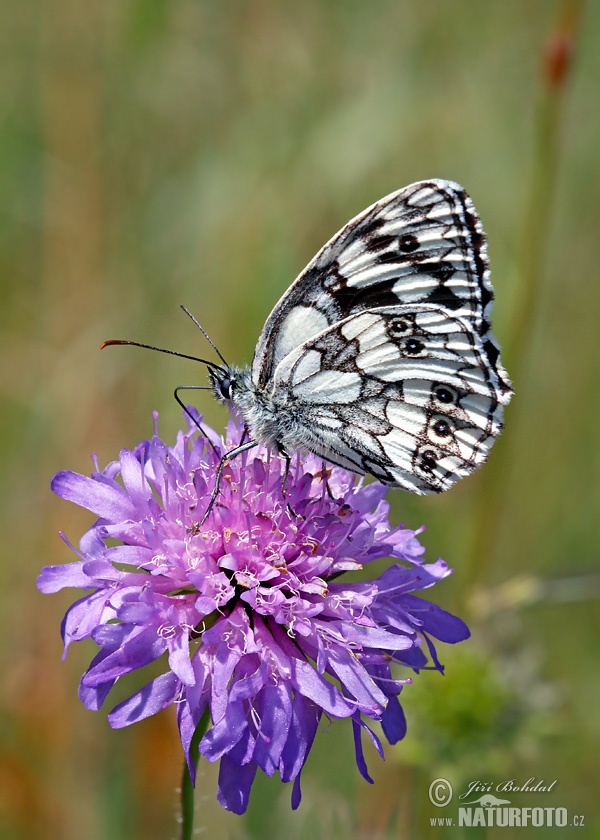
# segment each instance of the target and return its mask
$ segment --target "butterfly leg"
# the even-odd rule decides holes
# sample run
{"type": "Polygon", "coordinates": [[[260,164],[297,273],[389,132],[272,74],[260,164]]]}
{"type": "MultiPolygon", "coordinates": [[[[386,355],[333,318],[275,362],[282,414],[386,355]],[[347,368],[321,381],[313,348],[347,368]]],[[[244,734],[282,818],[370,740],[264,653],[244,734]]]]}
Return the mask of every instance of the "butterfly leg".
{"type": "Polygon", "coordinates": [[[215,485],[207,508],[200,522],[194,524],[192,531],[197,533],[199,528],[203,525],[213,508],[218,497],[222,475],[224,468],[229,462],[233,458],[245,451],[257,446],[259,442],[251,440],[230,450],[223,455],[218,466],[215,478],[215,485]]]}
{"type": "Polygon", "coordinates": [[[305,517],[295,511],[287,499],[286,486],[290,470],[291,460],[290,456],[286,452],[281,452],[281,454],[285,459],[285,469],[282,481],[281,488],[282,495],[285,500],[288,511],[294,516],[298,518],[305,519],[305,517]]]}
{"type": "Polygon", "coordinates": [[[332,501],[336,501],[336,497],[334,496],[329,483],[329,476],[331,472],[331,467],[327,465],[326,461],[322,461],[322,466],[320,476],[324,485],[325,490],[328,496],[332,501]]]}

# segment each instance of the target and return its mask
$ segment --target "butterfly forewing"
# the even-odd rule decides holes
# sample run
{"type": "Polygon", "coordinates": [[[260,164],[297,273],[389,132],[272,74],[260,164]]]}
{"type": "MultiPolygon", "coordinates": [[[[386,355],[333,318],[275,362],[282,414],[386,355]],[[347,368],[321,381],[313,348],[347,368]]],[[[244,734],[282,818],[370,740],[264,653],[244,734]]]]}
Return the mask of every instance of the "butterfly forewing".
{"type": "MultiPolygon", "coordinates": [[[[406,187],[380,200],[353,219],[323,247],[278,303],[269,317],[258,342],[252,371],[253,381],[265,388],[282,358],[299,344],[352,314],[381,306],[427,303],[443,307],[450,313],[464,319],[481,339],[490,365],[495,368],[498,352],[495,340],[489,332],[492,289],[490,282],[485,241],[480,221],[469,198],[460,185],[447,181],[431,180],[406,187]]],[[[499,386],[510,390],[503,370],[498,366],[499,386]]]]}

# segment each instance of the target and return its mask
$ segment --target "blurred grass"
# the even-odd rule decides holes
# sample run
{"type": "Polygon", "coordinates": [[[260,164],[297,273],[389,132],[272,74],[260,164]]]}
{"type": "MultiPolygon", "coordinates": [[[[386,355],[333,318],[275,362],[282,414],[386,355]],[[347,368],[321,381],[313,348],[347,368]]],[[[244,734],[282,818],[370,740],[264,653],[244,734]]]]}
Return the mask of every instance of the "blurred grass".
{"type": "MultiPolygon", "coordinates": [[[[501,341],[512,336],[522,294],[521,254],[527,205],[539,154],[535,141],[543,86],[542,57],[557,21],[579,2],[436,3],[391,2],[232,3],[53,0],[5,6],[0,31],[0,278],[2,529],[3,694],[0,834],[1,838],[159,838],[175,836],[180,759],[172,716],[166,713],[129,731],[110,732],[104,714],[91,715],[78,704],[75,687],[92,649],[81,645],[60,665],[59,621],[71,597],[42,598],[33,586],[40,565],[71,560],[55,533],[63,527],[75,540],[91,519],[50,495],[47,481],[60,468],[88,471],[91,451],[104,463],[148,434],[156,407],[164,437],[172,438],[181,421],[171,394],[176,384],[204,381],[204,371],[190,363],[130,349],[97,350],[103,338],[131,338],[203,355],[208,349],[177,307],[183,302],[198,316],[229,360],[249,363],[261,325],[279,295],[324,241],[356,212],[393,189],[423,177],[455,178],[468,188],[481,214],[488,237],[496,294],[494,329],[501,341]]],[[[289,814],[289,791],[276,780],[258,779],[247,819],[224,814],[215,802],[216,768],[201,764],[197,824],[216,837],[429,837],[427,787],[448,765],[444,756],[432,754],[426,728],[440,726],[459,755],[489,755],[488,772],[559,779],[551,804],[587,816],[578,838],[600,836],[597,796],[600,684],[596,662],[599,636],[597,522],[600,498],[597,183],[599,149],[600,9],[587,5],[561,112],[540,277],[520,359],[518,391],[507,413],[506,433],[483,472],[442,497],[419,499],[391,492],[394,516],[414,527],[425,522],[428,557],[444,556],[457,572],[435,597],[474,619],[473,667],[455,650],[442,651],[449,677],[422,676],[420,687],[404,691],[410,733],[383,765],[371,756],[375,787],[364,784],[353,767],[350,728],[334,723],[321,735],[303,778],[304,800],[300,812],[289,814]],[[494,493],[493,535],[478,573],[466,568],[480,495],[502,481],[494,493]],[[525,573],[557,582],[523,605],[490,590],[525,573]],[[431,716],[430,706],[463,708],[449,723],[431,716]],[[500,680],[508,696],[473,707],[500,680]],[[522,703],[523,688],[542,705],[522,703]]],[[[216,428],[225,422],[222,410],[201,394],[196,402],[216,428]]]]}

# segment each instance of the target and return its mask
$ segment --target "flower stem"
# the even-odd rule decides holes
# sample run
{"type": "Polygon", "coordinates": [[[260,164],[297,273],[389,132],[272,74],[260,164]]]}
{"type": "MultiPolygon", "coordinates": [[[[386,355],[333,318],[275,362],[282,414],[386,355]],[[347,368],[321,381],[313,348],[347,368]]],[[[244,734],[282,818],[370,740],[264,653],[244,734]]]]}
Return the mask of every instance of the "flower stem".
{"type": "MultiPolygon", "coordinates": [[[[522,381],[529,343],[544,271],[544,259],[548,242],[560,151],[560,136],[566,101],[567,84],[586,0],[562,0],[556,25],[547,40],[542,61],[542,88],[535,129],[534,159],[529,198],[525,212],[520,257],[517,268],[520,295],[512,321],[512,329],[507,342],[505,356],[509,373],[515,386],[517,405],[510,413],[513,430],[518,412],[519,386],[522,381]]],[[[491,561],[502,514],[502,505],[508,481],[509,450],[515,438],[514,434],[505,434],[497,443],[495,470],[487,468],[480,478],[474,534],[472,540],[467,577],[471,586],[485,578],[486,568],[491,561]]]]}
{"type": "MultiPolygon", "coordinates": [[[[188,762],[184,760],[181,788],[181,840],[191,840],[193,832],[194,812],[194,785],[191,778],[188,762]]],[[[195,770],[197,766],[199,758],[199,753],[198,749],[200,741],[207,729],[209,721],[209,710],[207,706],[195,731],[190,746],[190,754],[195,770]]]]}

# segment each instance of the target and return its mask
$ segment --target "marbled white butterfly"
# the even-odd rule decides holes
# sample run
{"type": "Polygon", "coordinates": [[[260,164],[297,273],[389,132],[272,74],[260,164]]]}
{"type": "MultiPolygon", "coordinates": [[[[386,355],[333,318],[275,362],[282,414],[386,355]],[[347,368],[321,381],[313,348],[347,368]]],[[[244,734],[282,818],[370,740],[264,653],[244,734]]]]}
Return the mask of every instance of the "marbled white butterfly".
{"type": "Polygon", "coordinates": [[[443,491],[483,463],[502,426],[503,407],[512,395],[509,379],[500,362],[498,345],[489,328],[493,296],[483,230],[473,204],[461,185],[448,181],[432,180],[414,183],[378,201],[345,225],[318,253],[276,304],[259,337],[251,370],[234,367],[213,367],[210,372],[216,397],[234,408],[246,423],[251,439],[243,448],[262,443],[286,455],[304,449],[359,474],[370,473],[380,481],[419,494],[443,491]]]}
{"type": "Polygon", "coordinates": [[[250,438],[224,456],[218,473],[232,456],[261,443],[286,456],[307,449],[328,461],[360,474],[370,473],[383,483],[420,494],[444,491],[484,462],[502,426],[503,407],[513,395],[489,321],[493,298],[483,229],[472,202],[460,184],[442,180],[419,181],[384,197],[350,221],[323,247],[276,304],[259,337],[251,369],[208,363],[214,394],[243,418],[250,438]]]}

